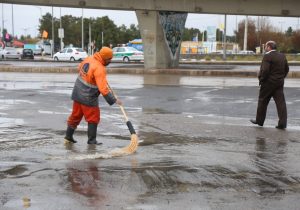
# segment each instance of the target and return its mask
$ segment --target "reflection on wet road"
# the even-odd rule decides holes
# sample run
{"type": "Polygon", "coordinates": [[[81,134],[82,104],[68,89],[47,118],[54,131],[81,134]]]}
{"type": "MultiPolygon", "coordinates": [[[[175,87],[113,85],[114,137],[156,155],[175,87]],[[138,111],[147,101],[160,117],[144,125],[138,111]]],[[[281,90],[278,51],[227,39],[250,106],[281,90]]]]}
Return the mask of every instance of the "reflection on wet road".
{"type": "Polygon", "coordinates": [[[75,134],[78,143],[74,145],[64,145],[63,141],[66,119],[71,110],[70,94],[77,75],[69,74],[34,74],[0,73],[0,209],[108,209],[141,209],[145,210],[170,209],[299,209],[300,183],[300,139],[299,80],[287,80],[285,89],[288,107],[288,129],[284,131],[275,129],[277,115],[274,102],[270,103],[266,124],[263,128],[251,125],[248,120],[255,115],[258,89],[256,79],[232,78],[186,77],[163,75],[110,75],[109,80],[112,87],[122,99],[129,116],[138,133],[140,141],[137,153],[129,156],[110,158],[109,156],[94,160],[77,160],[84,156],[102,154],[114,148],[129,145],[130,135],[117,106],[109,107],[101,97],[100,102],[102,121],[98,131],[98,138],[104,144],[99,147],[87,145],[86,122],[81,124],[75,134]]]}

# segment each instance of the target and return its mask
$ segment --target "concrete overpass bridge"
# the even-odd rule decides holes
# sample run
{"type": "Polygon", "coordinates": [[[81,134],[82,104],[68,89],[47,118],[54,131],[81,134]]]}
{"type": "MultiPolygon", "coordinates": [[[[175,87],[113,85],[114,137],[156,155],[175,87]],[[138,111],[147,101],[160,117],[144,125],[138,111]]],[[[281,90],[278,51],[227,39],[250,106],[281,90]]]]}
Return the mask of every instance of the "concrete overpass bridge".
{"type": "Polygon", "coordinates": [[[145,68],[170,68],[177,67],[179,62],[180,45],[183,30],[188,13],[220,14],[241,15],[273,16],[292,17],[300,17],[300,1],[298,0],[211,0],[58,0],[0,0],[1,3],[7,3],[31,5],[82,8],[99,9],[128,10],[135,11],[136,13],[144,46],[145,64],[145,68]]]}

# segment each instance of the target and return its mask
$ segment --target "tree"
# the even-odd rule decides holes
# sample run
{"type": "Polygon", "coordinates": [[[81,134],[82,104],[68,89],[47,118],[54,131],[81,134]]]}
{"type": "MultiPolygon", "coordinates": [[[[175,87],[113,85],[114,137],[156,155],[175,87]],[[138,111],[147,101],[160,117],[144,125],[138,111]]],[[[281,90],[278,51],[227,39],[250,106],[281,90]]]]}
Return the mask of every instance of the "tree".
{"type": "Polygon", "coordinates": [[[4,39],[7,32],[7,29],[4,28],[2,31],[1,37],[2,35],[2,41],[5,41],[5,39],[4,39]]]}
{"type": "MultiPolygon", "coordinates": [[[[66,47],[68,45],[79,46],[77,47],[81,46],[81,26],[82,22],[81,18],[77,17],[74,17],[70,15],[66,15],[62,17],[62,26],[64,29],[64,40],[63,38],[64,44],[66,47]]],[[[57,35],[55,37],[55,43],[59,43],[59,39],[57,35]]],[[[59,22],[58,21],[55,25],[56,30],[57,30],[59,26],[59,22]]],[[[84,18],[84,23],[86,22],[84,18]]]]}
{"type": "Polygon", "coordinates": [[[288,27],[287,31],[285,32],[286,36],[291,37],[292,36],[294,32],[292,28],[293,27],[288,27]]]}
{"type": "Polygon", "coordinates": [[[118,36],[119,43],[128,43],[128,41],[142,37],[141,36],[139,30],[134,24],[131,24],[128,30],[125,25],[123,25],[119,27],[118,28],[119,32],[118,34],[119,38],[118,36]]]}
{"type": "Polygon", "coordinates": [[[223,40],[223,31],[218,28],[217,27],[216,34],[216,41],[222,42],[223,40]]]}
{"type": "MultiPolygon", "coordinates": [[[[248,26],[247,43],[247,49],[255,51],[256,45],[257,47],[257,42],[256,29],[255,22],[253,19],[249,18],[248,21],[248,26]]],[[[241,49],[242,49],[244,42],[245,21],[246,20],[242,20],[238,25],[238,31],[235,31],[236,37],[237,37],[237,41],[241,49]]]]}
{"type": "Polygon", "coordinates": [[[294,47],[294,51],[299,53],[300,51],[300,30],[297,30],[297,32],[296,30],[291,38],[291,42],[293,47],[294,47]]]}
{"type": "Polygon", "coordinates": [[[236,37],[234,35],[232,36],[226,36],[226,38],[227,42],[233,42],[231,43],[235,42],[236,37]]]}
{"type": "Polygon", "coordinates": [[[192,41],[194,37],[198,35],[200,37],[197,39],[201,40],[202,38],[200,30],[195,28],[185,28],[183,32],[182,39],[182,41],[192,41]]]}
{"type": "MultiPolygon", "coordinates": [[[[106,15],[105,17],[91,18],[83,18],[84,24],[84,46],[88,46],[89,38],[89,24],[91,24],[91,34],[92,40],[95,40],[97,49],[100,49],[102,46],[102,37],[103,39],[103,45],[108,47],[111,43],[114,46],[121,43],[127,43],[131,40],[135,38],[140,38],[140,33],[138,28],[134,24],[130,25],[129,29],[124,25],[117,27],[112,20],[111,21],[106,15]]],[[[69,15],[61,16],[62,26],[64,29],[64,39],[63,39],[65,46],[70,45],[81,47],[82,33],[82,21],[81,17],[76,17],[69,15]]],[[[48,38],[52,40],[52,16],[49,12],[40,19],[40,23],[39,30],[41,35],[44,30],[48,32],[49,36],[48,38]]],[[[60,26],[59,19],[54,18],[54,28],[55,46],[59,46],[60,41],[58,35],[58,29],[60,26]]]]}
{"type": "Polygon", "coordinates": [[[268,17],[260,17],[258,23],[257,30],[258,28],[257,34],[258,40],[257,46],[261,46],[262,48],[262,45],[271,39],[274,40],[274,36],[277,31],[278,30],[274,27],[272,25],[270,22],[268,17]]]}
{"type": "Polygon", "coordinates": [[[103,39],[103,44],[104,46],[108,46],[111,44],[115,45],[120,42],[118,42],[118,35],[119,31],[117,27],[112,20],[109,19],[108,16],[103,16],[105,17],[97,18],[93,24],[93,27],[94,29],[92,33],[93,36],[95,41],[96,41],[96,46],[100,49],[102,46],[102,37],[103,39]],[[103,33],[103,38],[102,36],[103,33]]]}
{"type": "Polygon", "coordinates": [[[42,16],[42,18],[38,21],[40,21],[39,30],[39,31],[41,35],[44,30],[48,32],[49,36],[51,34],[52,30],[52,15],[50,13],[46,13],[46,14],[42,16]]]}

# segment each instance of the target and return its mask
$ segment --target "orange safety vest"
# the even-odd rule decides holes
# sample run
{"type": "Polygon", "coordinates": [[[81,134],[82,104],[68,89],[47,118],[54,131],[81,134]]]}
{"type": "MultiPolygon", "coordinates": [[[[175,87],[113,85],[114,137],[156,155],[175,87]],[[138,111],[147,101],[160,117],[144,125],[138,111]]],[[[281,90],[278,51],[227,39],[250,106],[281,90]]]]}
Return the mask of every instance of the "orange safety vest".
{"type": "Polygon", "coordinates": [[[99,53],[95,53],[93,56],[89,56],[78,65],[79,75],[75,83],[72,94],[72,100],[76,101],[82,104],[89,106],[98,106],[98,95],[102,94],[106,101],[111,105],[115,103],[116,99],[110,91],[108,87],[106,76],[106,69],[104,65],[104,62],[99,53]]]}

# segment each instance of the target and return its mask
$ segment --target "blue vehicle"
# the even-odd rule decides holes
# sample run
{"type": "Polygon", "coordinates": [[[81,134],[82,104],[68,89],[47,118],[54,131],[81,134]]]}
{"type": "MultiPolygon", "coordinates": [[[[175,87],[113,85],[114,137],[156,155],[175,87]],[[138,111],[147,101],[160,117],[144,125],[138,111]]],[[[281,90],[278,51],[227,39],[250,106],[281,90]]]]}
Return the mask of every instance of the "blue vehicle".
{"type": "Polygon", "coordinates": [[[142,39],[135,39],[131,41],[129,41],[129,44],[128,42],[127,46],[132,47],[140,51],[143,51],[143,46],[142,39]]]}

